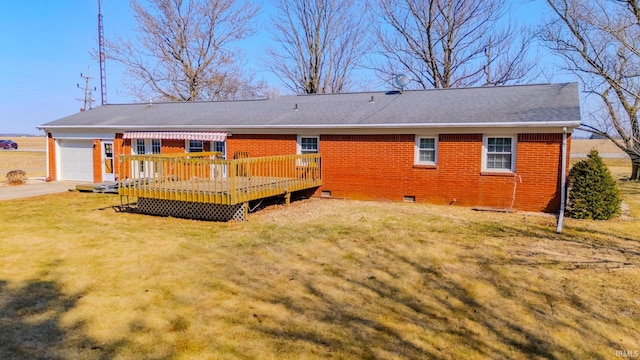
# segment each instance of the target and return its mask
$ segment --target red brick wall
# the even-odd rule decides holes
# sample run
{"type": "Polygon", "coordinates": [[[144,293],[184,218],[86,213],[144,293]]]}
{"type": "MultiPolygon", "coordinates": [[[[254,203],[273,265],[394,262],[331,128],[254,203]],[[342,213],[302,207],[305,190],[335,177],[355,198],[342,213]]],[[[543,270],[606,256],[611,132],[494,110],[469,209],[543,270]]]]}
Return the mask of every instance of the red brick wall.
{"type": "Polygon", "coordinates": [[[227,138],[226,147],[227,145],[227,158],[232,159],[235,152],[249,152],[249,157],[257,157],[281,155],[295,154],[297,150],[297,135],[247,135],[239,134],[227,138]]]}
{"type": "MultiPolygon", "coordinates": [[[[520,134],[518,138],[517,155],[518,162],[516,171],[519,177],[517,184],[517,196],[513,207],[527,210],[554,212],[558,210],[560,205],[560,173],[559,169],[561,162],[562,134],[520,134]]],[[[570,154],[571,138],[568,134],[567,145],[567,154],[570,154]]],[[[569,159],[567,159],[567,175],[569,167],[569,159]]]]}
{"type": "Polygon", "coordinates": [[[559,179],[558,168],[561,156],[561,134],[521,134],[518,139],[516,154],[516,174],[482,173],[482,134],[447,135],[441,134],[438,141],[438,166],[414,166],[414,134],[405,135],[346,136],[322,135],[320,142],[320,150],[322,157],[323,190],[331,191],[332,197],[359,199],[403,201],[404,196],[413,196],[417,202],[505,208],[513,208],[522,210],[556,212],[559,207],[559,179]]]}
{"type": "Polygon", "coordinates": [[[57,178],[57,174],[56,170],[57,166],[56,161],[56,156],[55,139],[53,138],[51,133],[48,133],[47,136],[48,161],[48,170],[47,168],[48,175],[48,180],[53,181],[59,180],[57,178]]]}
{"type": "Polygon", "coordinates": [[[331,191],[332,197],[359,199],[389,200],[400,201],[403,195],[401,189],[406,188],[409,179],[408,175],[412,170],[414,155],[414,135],[320,135],[320,152],[322,156],[322,167],[323,189],[331,191]]]}
{"type": "Polygon", "coordinates": [[[185,147],[186,143],[185,140],[162,140],[161,143],[161,153],[165,154],[174,153],[185,153],[186,151],[185,147]]]}
{"type": "Polygon", "coordinates": [[[125,144],[125,141],[122,136],[122,134],[116,134],[114,141],[114,169],[116,180],[118,180],[120,176],[120,172],[122,171],[121,167],[122,165],[119,160],[119,155],[127,153],[126,151],[130,151],[130,145],[128,148],[125,144]]]}
{"type": "Polygon", "coordinates": [[[98,183],[102,181],[102,167],[101,144],[101,140],[97,139],[93,139],[93,179],[94,183],[98,183]]]}
{"type": "MultiPolygon", "coordinates": [[[[559,165],[561,160],[561,150],[562,134],[519,134],[516,149],[516,173],[482,173],[482,134],[439,134],[437,149],[437,166],[414,166],[414,134],[396,135],[320,135],[323,187],[316,192],[318,196],[321,190],[331,191],[331,197],[355,199],[403,201],[404,196],[413,196],[417,202],[503,208],[513,208],[518,210],[555,212],[559,209],[560,189],[559,165]]],[[[297,135],[250,135],[238,134],[227,138],[227,155],[230,160],[236,151],[247,151],[251,157],[295,154],[297,149],[297,135]]],[[[162,153],[184,152],[184,140],[163,140],[162,153]]],[[[125,140],[123,146],[125,153],[130,153],[130,140],[125,140]]],[[[570,153],[570,136],[566,152],[570,153]]]]}

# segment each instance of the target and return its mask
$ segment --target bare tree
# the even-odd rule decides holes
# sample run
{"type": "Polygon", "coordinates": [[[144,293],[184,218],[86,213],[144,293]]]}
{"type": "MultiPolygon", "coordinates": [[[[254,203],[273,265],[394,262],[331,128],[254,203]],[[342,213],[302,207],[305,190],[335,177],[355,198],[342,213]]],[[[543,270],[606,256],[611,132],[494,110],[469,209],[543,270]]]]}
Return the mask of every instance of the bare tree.
{"type": "Polygon", "coordinates": [[[331,93],[346,91],[352,83],[350,76],[368,50],[363,11],[363,4],[358,0],[274,0],[272,3],[277,13],[271,22],[275,40],[280,46],[276,48],[272,47],[267,50],[268,59],[264,61],[266,67],[279,77],[288,88],[297,93],[331,93]]]}
{"type": "Polygon", "coordinates": [[[106,46],[108,56],[126,66],[130,80],[127,86],[133,95],[142,100],[155,99],[174,101],[219,100],[256,97],[260,95],[266,86],[262,83],[254,84],[252,75],[243,72],[240,51],[233,47],[235,43],[252,35],[255,31],[250,24],[259,9],[251,1],[237,0],[147,0],[143,2],[139,0],[131,0],[131,6],[137,22],[137,32],[136,41],[119,38],[115,41],[107,41],[106,46]]]}
{"type": "Polygon", "coordinates": [[[378,4],[372,7],[374,17],[380,24],[375,33],[378,55],[383,58],[374,67],[382,79],[391,79],[393,74],[404,72],[410,75],[420,88],[443,88],[508,84],[523,81],[536,65],[527,55],[531,38],[524,29],[517,29],[507,18],[509,0],[374,0],[378,4]]]}
{"type": "Polygon", "coordinates": [[[596,124],[582,124],[583,129],[608,138],[631,158],[632,162],[631,180],[639,180],[640,158],[640,129],[638,119],[638,111],[640,107],[640,7],[637,0],[546,0],[555,18],[541,28],[541,37],[552,51],[564,57],[567,69],[580,77],[587,93],[595,96],[602,105],[602,115],[594,119],[596,124]]]}

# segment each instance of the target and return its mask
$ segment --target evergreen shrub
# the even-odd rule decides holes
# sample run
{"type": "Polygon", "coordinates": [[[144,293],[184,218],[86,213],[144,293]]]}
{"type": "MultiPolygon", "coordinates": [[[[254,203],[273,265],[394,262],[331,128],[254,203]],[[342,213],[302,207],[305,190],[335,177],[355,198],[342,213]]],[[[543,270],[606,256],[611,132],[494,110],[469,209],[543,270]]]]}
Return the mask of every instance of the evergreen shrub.
{"type": "Polygon", "coordinates": [[[580,161],[573,166],[570,171],[568,180],[569,184],[569,199],[567,209],[567,216],[574,218],[581,219],[608,220],[620,214],[621,208],[621,199],[619,190],[617,185],[611,174],[596,150],[594,149],[589,152],[588,158],[580,161]]]}

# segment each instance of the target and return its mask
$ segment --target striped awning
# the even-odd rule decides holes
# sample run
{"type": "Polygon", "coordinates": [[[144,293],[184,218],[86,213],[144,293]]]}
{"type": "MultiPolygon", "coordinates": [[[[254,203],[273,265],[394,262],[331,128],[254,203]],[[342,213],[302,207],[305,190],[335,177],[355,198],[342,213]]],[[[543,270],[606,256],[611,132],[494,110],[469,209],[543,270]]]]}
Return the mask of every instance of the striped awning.
{"type": "Polygon", "coordinates": [[[228,134],[227,132],[185,132],[163,131],[134,131],[130,132],[126,132],[122,135],[124,139],[155,139],[178,140],[191,140],[214,141],[222,142],[225,141],[228,134]]]}

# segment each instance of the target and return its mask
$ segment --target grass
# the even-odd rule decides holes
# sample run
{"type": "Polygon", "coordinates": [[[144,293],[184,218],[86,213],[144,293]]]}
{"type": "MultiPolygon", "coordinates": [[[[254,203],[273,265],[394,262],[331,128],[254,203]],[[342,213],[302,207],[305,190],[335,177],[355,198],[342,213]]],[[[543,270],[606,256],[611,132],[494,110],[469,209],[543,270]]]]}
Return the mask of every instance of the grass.
{"type": "MultiPolygon", "coordinates": [[[[7,359],[47,358],[118,359],[314,359],[489,358],[493,359],[544,358],[614,358],[617,350],[640,350],[640,289],[636,286],[640,270],[640,240],[637,216],[602,222],[566,219],[563,235],[556,234],[554,216],[525,213],[500,214],[455,207],[316,199],[293,202],[289,207],[274,205],[251,215],[248,222],[214,223],[116,212],[107,206],[118,204],[118,198],[110,195],[69,193],[2,202],[0,221],[3,225],[0,249],[0,352],[7,359]]],[[[635,215],[640,208],[640,183],[623,183],[624,198],[635,215]]]]}
{"type": "MultiPolygon", "coordinates": [[[[115,212],[110,206],[120,203],[116,195],[68,193],[2,202],[0,209],[0,356],[4,359],[315,359],[532,358],[601,359],[616,358],[616,351],[640,351],[640,290],[636,284],[640,271],[640,183],[624,181],[629,171],[628,162],[604,158],[620,185],[626,207],[625,216],[606,222],[566,219],[563,234],[555,234],[555,217],[541,214],[475,212],[467,208],[413,204],[312,199],[268,207],[250,216],[247,222],[216,223],[115,212]]],[[[0,164],[18,152],[0,151],[0,164]]]]}

